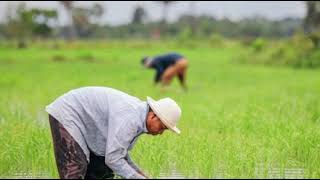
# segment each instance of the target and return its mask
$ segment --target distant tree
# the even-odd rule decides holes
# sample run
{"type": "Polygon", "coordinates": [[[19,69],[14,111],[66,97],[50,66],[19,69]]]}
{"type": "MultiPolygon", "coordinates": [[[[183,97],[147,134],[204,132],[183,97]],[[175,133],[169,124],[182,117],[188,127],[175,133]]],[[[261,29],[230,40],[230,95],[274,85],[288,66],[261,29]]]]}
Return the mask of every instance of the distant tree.
{"type": "Polygon", "coordinates": [[[191,29],[192,35],[196,34],[197,28],[197,20],[195,16],[195,14],[196,4],[195,6],[196,1],[190,1],[189,4],[190,2],[189,7],[189,13],[187,14],[190,14],[190,22],[189,22],[191,29]]]}
{"type": "Polygon", "coordinates": [[[68,17],[69,24],[68,28],[69,32],[68,37],[71,39],[73,39],[77,37],[77,36],[73,20],[73,7],[74,1],[57,1],[60,2],[65,9],[67,13],[68,17]]]}
{"type": "Polygon", "coordinates": [[[138,5],[139,6],[136,6],[134,11],[131,23],[134,24],[143,24],[147,16],[147,14],[145,10],[142,6],[138,5]]]}
{"type": "Polygon", "coordinates": [[[320,47],[320,2],[318,1],[307,1],[306,4],[307,9],[307,13],[305,19],[304,25],[306,32],[309,36],[313,42],[316,47],[320,47]]]}
{"type": "Polygon", "coordinates": [[[25,2],[20,2],[22,3],[19,3],[15,11],[17,13],[13,14],[9,14],[8,16],[7,29],[7,33],[11,38],[15,38],[18,39],[18,48],[24,48],[28,45],[26,45],[26,41],[27,37],[30,37],[32,33],[32,26],[31,28],[32,21],[32,17],[31,15],[26,13],[26,6],[25,2]]]}
{"type": "Polygon", "coordinates": [[[91,32],[92,34],[96,25],[95,23],[98,23],[98,21],[103,15],[105,11],[104,11],[103,7],[99,4],[95,4],[91,7],[74,7],[72,11],[73,11],[72,16],[75,28],[77,30],[77,34],[81,36],[82,37],[86,37],[90,36],[91,32]]]}
{"type": "Polygon", "coordinates": [[[90,7],[89,13],[90,11],[90,16],[91,20],[90,20],[93,24],[94,22],[98,23],[102,16],[105,14],[106,10],[101,4],[97,3],[95,3],[91,9],[90,7]]]}
{"type": "Polygon", "coordinates": [[[88,36],[90,29],[90,19],[89,21],[90,15],[90,10],[86,8],[78,7],[74,7],[72,11],[73,11],[72,16],[73,21],[74,25],[76,31],[78,36],[82,37],[84,36],[88,36]]]}
{"type": "Polygon", "coordinates": [[[55,10],[47,10],[34,8],[29,11],[27,11],[31,14],[32,18],[32,31],[33,35],[41,37],[49,37],[52,33],[53,29],[54,28],[50,27],[50,22],[58,21],[57,20],[57,11],[55,10]]]}
{"type": "Polygon", "coordinates": [[[159,32],[159,38],[161,35],[162,34],[167,31],[167,23],[168,9],[171,4],[175,2],[176,1],[156,1],[154,2],[161,3],[163,5],[162,12],[162,19],[160,25],[160,27],[156,28],[156,31],[159,32]]]}
{"type": "Polygon", "coordinates": [[[4,38],[5,36],[5,25],[4,24],[0,24],[0,39],[4,38]]]}
{"type": "Polygon", "coordinates": [[[157,2],[161,2],[163,4],[162,15],[162,23],[166,24],[167,23],[168,9],[171,4],[175,2],[176,1],[155,1],[157,2]]]}
{"type": "Polygon", "coordinates": [[[9,37],[18,39],[18,48],[22,48],[27,46],[26,41],[34,36],[39,36],[43,37],[48,36],[52,33],[52,27],[50,27],[49,22],[57,19],[57,12],[54,10],[46,10],[34,8],[32,9],[26,9],[25,3],[19,3],[16,9],[11,9],[15,13],[8,12],[7,16],[6,33],[9,37]]]}
{"type": "Polygon", "coordinates": [[[316,1],[307,1],[306,4],[307,11],[305,19],[305,27],[307,32],[319,31],[320,27],[320,2],[316,1]]]}

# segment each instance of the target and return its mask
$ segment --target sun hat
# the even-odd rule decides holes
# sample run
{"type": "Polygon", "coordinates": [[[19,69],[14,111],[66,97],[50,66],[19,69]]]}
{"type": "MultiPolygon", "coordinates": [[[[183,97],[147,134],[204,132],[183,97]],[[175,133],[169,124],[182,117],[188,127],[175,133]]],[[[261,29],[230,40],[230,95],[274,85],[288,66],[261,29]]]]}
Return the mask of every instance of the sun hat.
{"type": "Polygon", "coordinates": [[[179,134],[182,132],[176,127],[177,123],[181,116],[181,110],[179,106],[175,101],[170,98],[164,98],[157,101],[153,100],[151,97],[147,97],[147,102],[153,111],[159,118],[164,125],[171,130],[176,133],[179,134]]]}

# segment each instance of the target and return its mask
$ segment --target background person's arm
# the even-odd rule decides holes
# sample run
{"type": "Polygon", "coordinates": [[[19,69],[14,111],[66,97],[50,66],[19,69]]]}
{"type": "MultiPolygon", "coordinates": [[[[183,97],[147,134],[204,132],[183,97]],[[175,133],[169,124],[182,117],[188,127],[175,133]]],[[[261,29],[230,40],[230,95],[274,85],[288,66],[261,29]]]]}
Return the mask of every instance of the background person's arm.
{"type": "Polygon", "coordinates": [[[163,74],[164,70],[164,68],[160,65],[155,66],[156,68],[156,74],[154,79],[154,83],[156,84],[160,82],[162,74],[163,74]]]}

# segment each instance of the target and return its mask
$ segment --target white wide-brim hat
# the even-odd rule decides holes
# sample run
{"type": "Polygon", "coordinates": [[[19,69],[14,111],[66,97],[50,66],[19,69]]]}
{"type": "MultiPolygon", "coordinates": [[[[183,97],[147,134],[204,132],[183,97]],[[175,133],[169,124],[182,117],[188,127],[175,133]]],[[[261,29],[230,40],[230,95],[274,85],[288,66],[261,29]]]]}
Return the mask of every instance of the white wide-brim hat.
{"type": "Polygon", "coordinates": [[[170,98],[165,98],[161,99],[158,101],[156,101],[149,97],[147,97],[147,102],[153,111],[159,118],[164,125],[169,129],[178,134],[179,134],[182,132],[176,127],[177,123],[181,116],[181,110],[180,108],[175,101],[170,98]]]}

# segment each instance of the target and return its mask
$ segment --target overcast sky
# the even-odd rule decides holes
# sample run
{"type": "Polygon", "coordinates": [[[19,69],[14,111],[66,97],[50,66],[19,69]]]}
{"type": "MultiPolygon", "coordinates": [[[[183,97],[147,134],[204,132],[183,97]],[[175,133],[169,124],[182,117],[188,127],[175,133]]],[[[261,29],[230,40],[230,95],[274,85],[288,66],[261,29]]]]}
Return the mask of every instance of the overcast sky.
{"type": "MultiPolygon", "coordinates": [[[[246,17],[251,17],[257,15],[261,15],[270,19],[281,19],[287,17],[304,17],[306,12],[304,2],[300,1],[223,1],[194,1],[195,8],[195,12],[191,12],[196,15],[200,15],[204,14],[213,16],[217,18],[227,17],[233,20],[237,20],[246,17]]],[[[153,1],[107,1],[103,2],[99,2],[106,8],[106,13],[101,22],[116,25],[130,22],[134,7],[138,4],[142,4],[147,11],[150,21],[160,19],[162,15],[162,8],[161,3],[153,1]]],[[[59,22],[64,25],[67,21],[66,14],[62,6],[56,1],[27,1],[27,7],[39,7],[51,9],[53,8],[59,10],[59,22]]],[[[168,14],[169,21],[175,21],[179,16],[190,12],[190,1],[176,1],[169,9],[169,16],[168,14]]],[[[9,3],[16,4],[20,1],[9,2],[5,1],[0,1],[0,21],[5,20],[5,13],[9,3]]],[[[91,6],[94,1],[83,1],[79,2],[76,2],[75,5],[82,6],[91,6]]]]}

